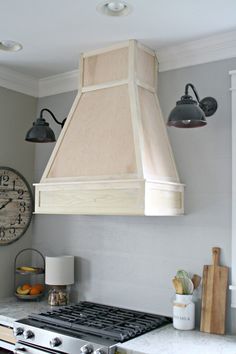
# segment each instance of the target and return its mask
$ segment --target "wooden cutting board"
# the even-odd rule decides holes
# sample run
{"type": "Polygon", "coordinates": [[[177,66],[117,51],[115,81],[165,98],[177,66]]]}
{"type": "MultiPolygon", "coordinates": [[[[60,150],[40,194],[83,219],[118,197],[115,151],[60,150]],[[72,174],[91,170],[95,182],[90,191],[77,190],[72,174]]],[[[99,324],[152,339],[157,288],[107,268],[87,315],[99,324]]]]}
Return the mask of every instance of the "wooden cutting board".
{"type": "Polygon", "coordinates": [[[201,319],[201,323],[200,330],[207,333],[224,334],[225,332],[226,306],[227,293],[228,281],[228,267],[222,266],[219,265],[220,253],[220,248],[214,247],[212,250],[213,265],[205,265],[203,271],[203,281],[202,298],[201,319]]]}

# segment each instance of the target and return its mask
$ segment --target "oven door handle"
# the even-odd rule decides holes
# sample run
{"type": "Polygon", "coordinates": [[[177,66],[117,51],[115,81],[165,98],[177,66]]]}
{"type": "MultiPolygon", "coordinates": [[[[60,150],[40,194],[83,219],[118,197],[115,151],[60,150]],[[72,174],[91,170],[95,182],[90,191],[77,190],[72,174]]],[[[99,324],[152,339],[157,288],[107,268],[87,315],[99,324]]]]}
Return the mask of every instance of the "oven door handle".
{"type": "MultiPolygon", "coordinates": [[[[43,348],[23,343],[21,343],[17,342],[13,352],[15,354],[36,354],[46,353],[44,354],[59,354],[59,352],[57,351],[51,350],[47,348],[43,348]]],[[[68,354],[70,353],[60,352],[60,354],[68,354]]]]}

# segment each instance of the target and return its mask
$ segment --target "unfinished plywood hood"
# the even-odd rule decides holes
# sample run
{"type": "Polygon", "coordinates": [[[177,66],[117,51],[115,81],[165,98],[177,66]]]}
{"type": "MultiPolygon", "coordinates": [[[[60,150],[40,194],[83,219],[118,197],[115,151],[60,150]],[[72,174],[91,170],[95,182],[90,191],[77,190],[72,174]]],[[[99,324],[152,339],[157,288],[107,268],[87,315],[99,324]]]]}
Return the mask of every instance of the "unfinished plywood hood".
{"type": "Polygon", "coordinates": [[[157,82],[157,60],[154,52],[133,40],[115,46],[83,54],[80,63],[80,82],[79,91],[41,180],[36,186],[35,213],[64,214],[117,215],[178,215],[183,213],[183,187],[179,179],[156,92],[157,82]]]}

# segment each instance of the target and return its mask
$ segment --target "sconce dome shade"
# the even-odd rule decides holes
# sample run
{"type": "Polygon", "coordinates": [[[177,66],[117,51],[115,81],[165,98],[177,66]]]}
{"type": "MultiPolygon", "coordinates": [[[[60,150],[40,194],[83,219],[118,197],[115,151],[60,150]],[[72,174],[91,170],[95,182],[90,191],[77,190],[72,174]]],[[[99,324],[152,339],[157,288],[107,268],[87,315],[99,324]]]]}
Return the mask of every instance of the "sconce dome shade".
{"type": "Polygon", "coordinates": [[[199,106],[195,100],[193,100],[191,96],[186,95],[181,97],[181,100],[176,102],[176,107],[171,111],[169,116],[167,125],[176,127],[181,128],[190,128],[199,127],[203,126],[207,124],[204,112],[203,111],[199,106]]]}
{"type": "Polygon", "coordinates": [[[52,129],[50,128],[48,123],[43,118],[39,118],[33,123],[33,127],[30,129],[29,130],[26,135],[25,140],[31,142],[40,142],[38,143],[47,142],[55,142],[56,140],[55,135],[52,129]]]}

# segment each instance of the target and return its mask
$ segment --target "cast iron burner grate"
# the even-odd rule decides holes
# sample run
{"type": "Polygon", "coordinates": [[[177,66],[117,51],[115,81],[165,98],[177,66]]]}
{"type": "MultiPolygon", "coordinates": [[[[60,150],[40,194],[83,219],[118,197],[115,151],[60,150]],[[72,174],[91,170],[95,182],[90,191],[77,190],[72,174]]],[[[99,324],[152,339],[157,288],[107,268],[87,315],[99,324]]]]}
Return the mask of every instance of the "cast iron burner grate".
{"type": "Polygon", "coordinates": [[[52,326],[59,327],[63,329],[69,329],[74,333],[83,332],[122,342],[131,339],[154,329],[158,328],[171,322],[170,318],[158,315],[136,311],[110,306],[89,302],[80,302],[80,303],[38,314],[33,314],[28,317],[52,326]]]}

